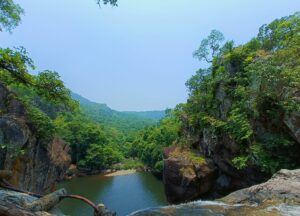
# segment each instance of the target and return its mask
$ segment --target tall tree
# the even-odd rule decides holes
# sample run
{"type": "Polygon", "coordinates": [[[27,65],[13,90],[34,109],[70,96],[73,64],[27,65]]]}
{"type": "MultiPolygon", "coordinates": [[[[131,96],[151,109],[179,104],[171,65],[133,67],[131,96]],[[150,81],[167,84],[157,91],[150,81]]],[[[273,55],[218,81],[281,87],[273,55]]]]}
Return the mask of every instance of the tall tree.
{"type": "Polygon", "coordinates": [[[199,59],[200,61],[204,59],[206,62],[211,63],[214,57],[216,57],[220,50],[221,46],[221,42],[225,41],[224,40],[224,37],[222,33],[220,31],[216,30],[212,30],[209,36],[201,41],[201,45],[200,46],[193,54],[194,57],[199,59]]]}

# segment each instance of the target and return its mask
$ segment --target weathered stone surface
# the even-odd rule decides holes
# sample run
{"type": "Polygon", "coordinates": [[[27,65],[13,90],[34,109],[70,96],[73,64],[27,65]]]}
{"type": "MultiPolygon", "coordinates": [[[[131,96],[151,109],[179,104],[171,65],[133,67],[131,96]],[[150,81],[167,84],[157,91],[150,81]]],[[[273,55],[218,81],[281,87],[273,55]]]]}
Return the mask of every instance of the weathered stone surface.
{"type": "MultiPolygon", "coordinates": [[[[38,200],[38,198],[22,193],[12,191],[3,189],[0,189],[0,215],[3,216],[54,216],[54,214],[48,213],[50,212],[40,211],[33,211],[27,208],[25,208],[25,206],[30,205],[38,200]]],[[[63,216],[63,214],[59,212],[56,215],[63,216]]]]}
{"type": "Polygon", "coordinates": [[[281,200],[285,202],[294,203],[300,204],[300,169],[291,171],[282,169],[277,173],[267,182],[244,189],[234,192],[222,199],[224,201],[228,203],[248,203],[257,202],[261,203],[265,200],[273,200],[271,199],[281,200]]]}
{"type": "Polygon", "coordinates": [[[289,128],[291,133],[295,138],[299,144],[300,146],[300,113],[294,112],[290,114],[285,116],[284,121],[284,122],[288,128],[289,128]]]}
{"type": "Polygon", "coordinates": [[[233,191],[243,188],[262,182],[267,176],[262,175],[257,169],[251,167],[242,171],[237,170],[232,164],[232,160],[238,151],[238,148],[234,142],[227,136],[220,136],[216,139],[213,131],[209,130],[204,130],[206,134],[202,138],[199,146],[200,150],[194,150],[204,157],[206,162],[198,166],[179,154],[175,156],[171,154],[177,149],[174,147],[164,149],[164,164],[163,175],[165,191],[169,201],[173,203],[183,202],[196,199],[196,198],[207,197],[218,198],[224,196],[233,191]]]}
{"type": "Polygon", "coordinates": [[[208,160],[198,161],[195,162],[186,156],[189,152],[176,153],[176,155],[171,155],[177,151],[182,151],[179,149],[173,148],[165,149],[164,156],[164,164],[163,179],[165,187],[165,191],[169,201],[174,203],[178,202],[187,201],[194,199],[208,192],[212,187],[216,177],[216,171],[215,167],[212,162],[208,160]]]}

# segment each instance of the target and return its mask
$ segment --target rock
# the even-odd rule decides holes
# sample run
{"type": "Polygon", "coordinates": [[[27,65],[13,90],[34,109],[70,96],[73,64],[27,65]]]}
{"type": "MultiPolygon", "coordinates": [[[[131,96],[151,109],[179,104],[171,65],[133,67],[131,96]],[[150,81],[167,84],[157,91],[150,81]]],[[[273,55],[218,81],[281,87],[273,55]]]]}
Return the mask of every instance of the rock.
{"type": "MultiPolygon", "coordinates": [[[[204,124],[191,124],[191,120],[196,116],[190,116],[192,111],[183,112],[181,116],[182,124],[182,134],[187,145],[195,151],[212,161],[218,171],[218,181],[216,181],[210,195],[216,197],[224,196],[233,191],[251,186],[262,182],[271,176],[271,168],[263,168],[263,154],[251,153],[258,146],[262,149],[261,152],[266,152],[274,163],[279,163],[274,168],[286,167],[288,163],[290,168],[295,168],[300,162],[297,152],[300,150],[300,112],[295,109],[292,111],[286,111],[278,109],[266,100],[262,107],[256,107],[259,115],[254,114],[247,117],[253,133],[248,144],[238,144],[239,140],[235,138],[226,127],[219,126],[215,126],[217,122],[220,123],[225,122],[229,123],[232,119],[228,118],[233,110],[232,103],[236,99],[227,91],[235,85],[229,82],[219,81],[215,86],[213,93],[214,108],[210,110],[202,110],[201,103],[198,111],[194,111],[193,114],[198,113],[200,119],[201,111],[207,113],[208,125],[204,124]],[[244,155],[250,156],[247,162],[247,167],[242,170],[237,170],[232,161],[237,157],[244,155]],[[282,142],[282,146],[276,143],[282,142]],[[286,140],[288,144],[283,144],[286,140]],[[272,155],[272,151],[277,153],[272,155]]],[[[253,76],[249,86],[252,92],[249,96],[249,110],[256,103],[259,96],[259,92],[263,84],[263,79],[253,76]]],[[[287,90],[283,89],[278,89],[279,95],[291,99],[296,103],[300,103],[300,92],[299,88],[287,90]]],[[[235,70],[231,65],[224,65],[234,72],[235,70]]],[[[272,164],[270,162],[265,164],[272,164]]]]}
{"type": "Polygon", "coordinates": [[[65,174],[64,179],[70,179],[72,178],[80,175],[76,165],[75,164],[71,164],[67,170],[65,174]]]}
{"type": "Polygon", "coordinates": [[[284,122],[288,128],[289,128],[291,133],[297,141],[299,145],[300,143],[300,113],[294,112],[293,113],[286,115],[284,119],[284,122]]]}
{"type": "Polygon", "coordinates": [[[192,200],[201,196],[207,193],[212,187],[216,178],[216,168],[210,160],[205,160],[201,158],[201,156],[196,155],[192,152],[186,150],[182,150],[178,148],[168,148],[164,150],[164,160],[163,181],[165,186],[165,190],[168,200],[173,203],[182,202],[192,200]]]}
{"type": "Polygon", "coordinates": [[[40,193],[47,191],[53,188],[55,183],[63,178],[65,172],[69,166],[71,160],[68,153],[69,149],[68,145],[63,140],[56,138],[49,140],[39,138],[32,126],[31,119],[27,117],[25,107],[20,101],[16,99],[15,95],[0,83],[0,166],[0,170],[11,170],[14,176],[9,180],[11,184],[25,190],[40,193]]]}
{"type": "Polygon", "coordinates": [[[192,216],[205,215],[209,216],[230,215],[234,216],[243,215],[270,216],[279,216],[281,215],[296,216],[300,215],[300,169],[296,170],[281,170],[268,181],[261,184],[237,191],[219,200],[213,201],[201,201],[201,200],[185,204],[168,206],[143,210],[132,213],[130,216],[176,216],[187,215],[192,216]]]}
{"type": "Polygon", "coordinates": [[[234,192],[222,199],[224,201],[227,203],[251,203],[255,202],[257,203],[261,203],[266,200],[278,200],[287,203],[296,203],[300,206],[300,169],[291,171],[282,169],[277,173],[267,182],[244,189],[234,192]]]}
{"type": "Polygon", "coordinates": [[[29,216],[54,216],[53,214],[46,212],[41,211],[33,212],[28,210],[22,207],[33,202],[38,199],[34,197],[23,193],[15,192],[13,191],[0,189],[0,215],[7,216],[14,216],[18,215],[29,216]]]}

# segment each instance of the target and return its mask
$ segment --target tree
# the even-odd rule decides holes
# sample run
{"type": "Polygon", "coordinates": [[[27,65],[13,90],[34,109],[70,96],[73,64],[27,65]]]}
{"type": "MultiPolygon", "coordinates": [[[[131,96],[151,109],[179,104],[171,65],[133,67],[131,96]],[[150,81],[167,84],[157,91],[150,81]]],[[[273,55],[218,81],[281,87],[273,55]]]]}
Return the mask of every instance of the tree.
{"type": "Polygon", "coordinates": [[[2,78],[3,76],[3,82],[8,82],[7,85],[11,82],[15,82],[20,83],[27,85],[31,85],[32,81],[31,77],[28,72],[28,68],[34,69],[35,67],[32,60],[27,56],[27,51],[22,47],[21,47],[14,50],[8,48],[6,49],[1,49],[0,47],[0,73],[2,78]]]}
{"type": "Polygon", "coordinates": [[[258,167],[263,171],[273,173],[280,169],[285,168],[293,169],[299,166],[299,142],[286,126],[287,119],[294,115],[299,115],[300,109],[299,97],[296,97],[300,87],[300,14],[296,13],[293,15],[281,18],[261,27],[258,36],[246,44],[235,47],[233,42],[228,42],[220,49],[221,36],[209,37],[203,41],[199,49],[195,54],[200,60],[207,58],[209,54],[216,55],[208,69],[212,71],[208,75],[205,70],[199,70],[187,83],[190,94],[187,102],[184,107],[182,115],[186,143],[190,143],[189,137],[200,137],[205,135],[207,129],[211,132],[210,136],[216,140],[223,140],[223,135],[229,136],[232,141],[239,147],[238,153],[232,155],[232,164],[239,169],[244,169],[249,166],[258,167]]]}
{"type": "Polygon", "coordinates": [[[37,90],[38,94],[44,96],[46,99],[55,103],[60,103],[71,109],[73,108],[70,99],[70,90],[66,88],[58,73],[54,71],[45,70],[45,71],[40,72],[35,78],[35,87],[37,90]]]}
{"type": "Polygon", "coordinates": [[[17,4],[14,3],[13,0],[0,0],[0,31],[1,31],[5,30],[9,32],[19,24],[21,20],[21,16],[24,12],[22,8],[17,4]]]}
{"type": "Polygon", "coordinates": [[[300,12],[295,13],[295,14],[278,19],[275,20],[271,23],[267,25],[266,24],[262,26],[259,30],[258,39],[261,43],[262,44],[264,49],[276,51],[275,50],[282,48],[289,45],[290,44],[292,39],[295,38],[299,37],[300,25],[300,12]]]}
{"type": "Polygon", "coordinates": [[[193,54],[194,57],[199,59],[201,61],[204,59],[207,63],[211,63],[213,59],[213,58],[217,56],[219,52],[221,47],[221,43],[224,39],[224,37],[222,33],[220,31],[216,30],[212,30],[209,36],[201,41],[201,45],[200,46],[193,54]]]}
{"type": "Polygon", "coordinates": [[[86,167],[91,169],[100,170],[109,168],[112,165],[121,161],[123,158],[122,154],[117,150],[108,145],[102,146],[104,145],[98,144],[91,144],[88,149],[87,154],[84,160],[79,161],[79,166],[86,167]]]}

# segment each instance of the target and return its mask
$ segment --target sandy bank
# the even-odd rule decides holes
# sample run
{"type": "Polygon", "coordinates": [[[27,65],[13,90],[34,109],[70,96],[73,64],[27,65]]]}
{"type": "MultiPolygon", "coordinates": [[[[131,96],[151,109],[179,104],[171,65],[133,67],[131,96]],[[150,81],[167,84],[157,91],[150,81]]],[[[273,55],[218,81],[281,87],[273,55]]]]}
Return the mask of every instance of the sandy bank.
{"type": "Polygon", "coordinates": [[[130,170],[120,170],[112,173],[106,174],[105,175],[105,176],[110,177],[115,176],[119,176],[128,175],[136,173],[136,170],[132,169],[130,170]]]}

